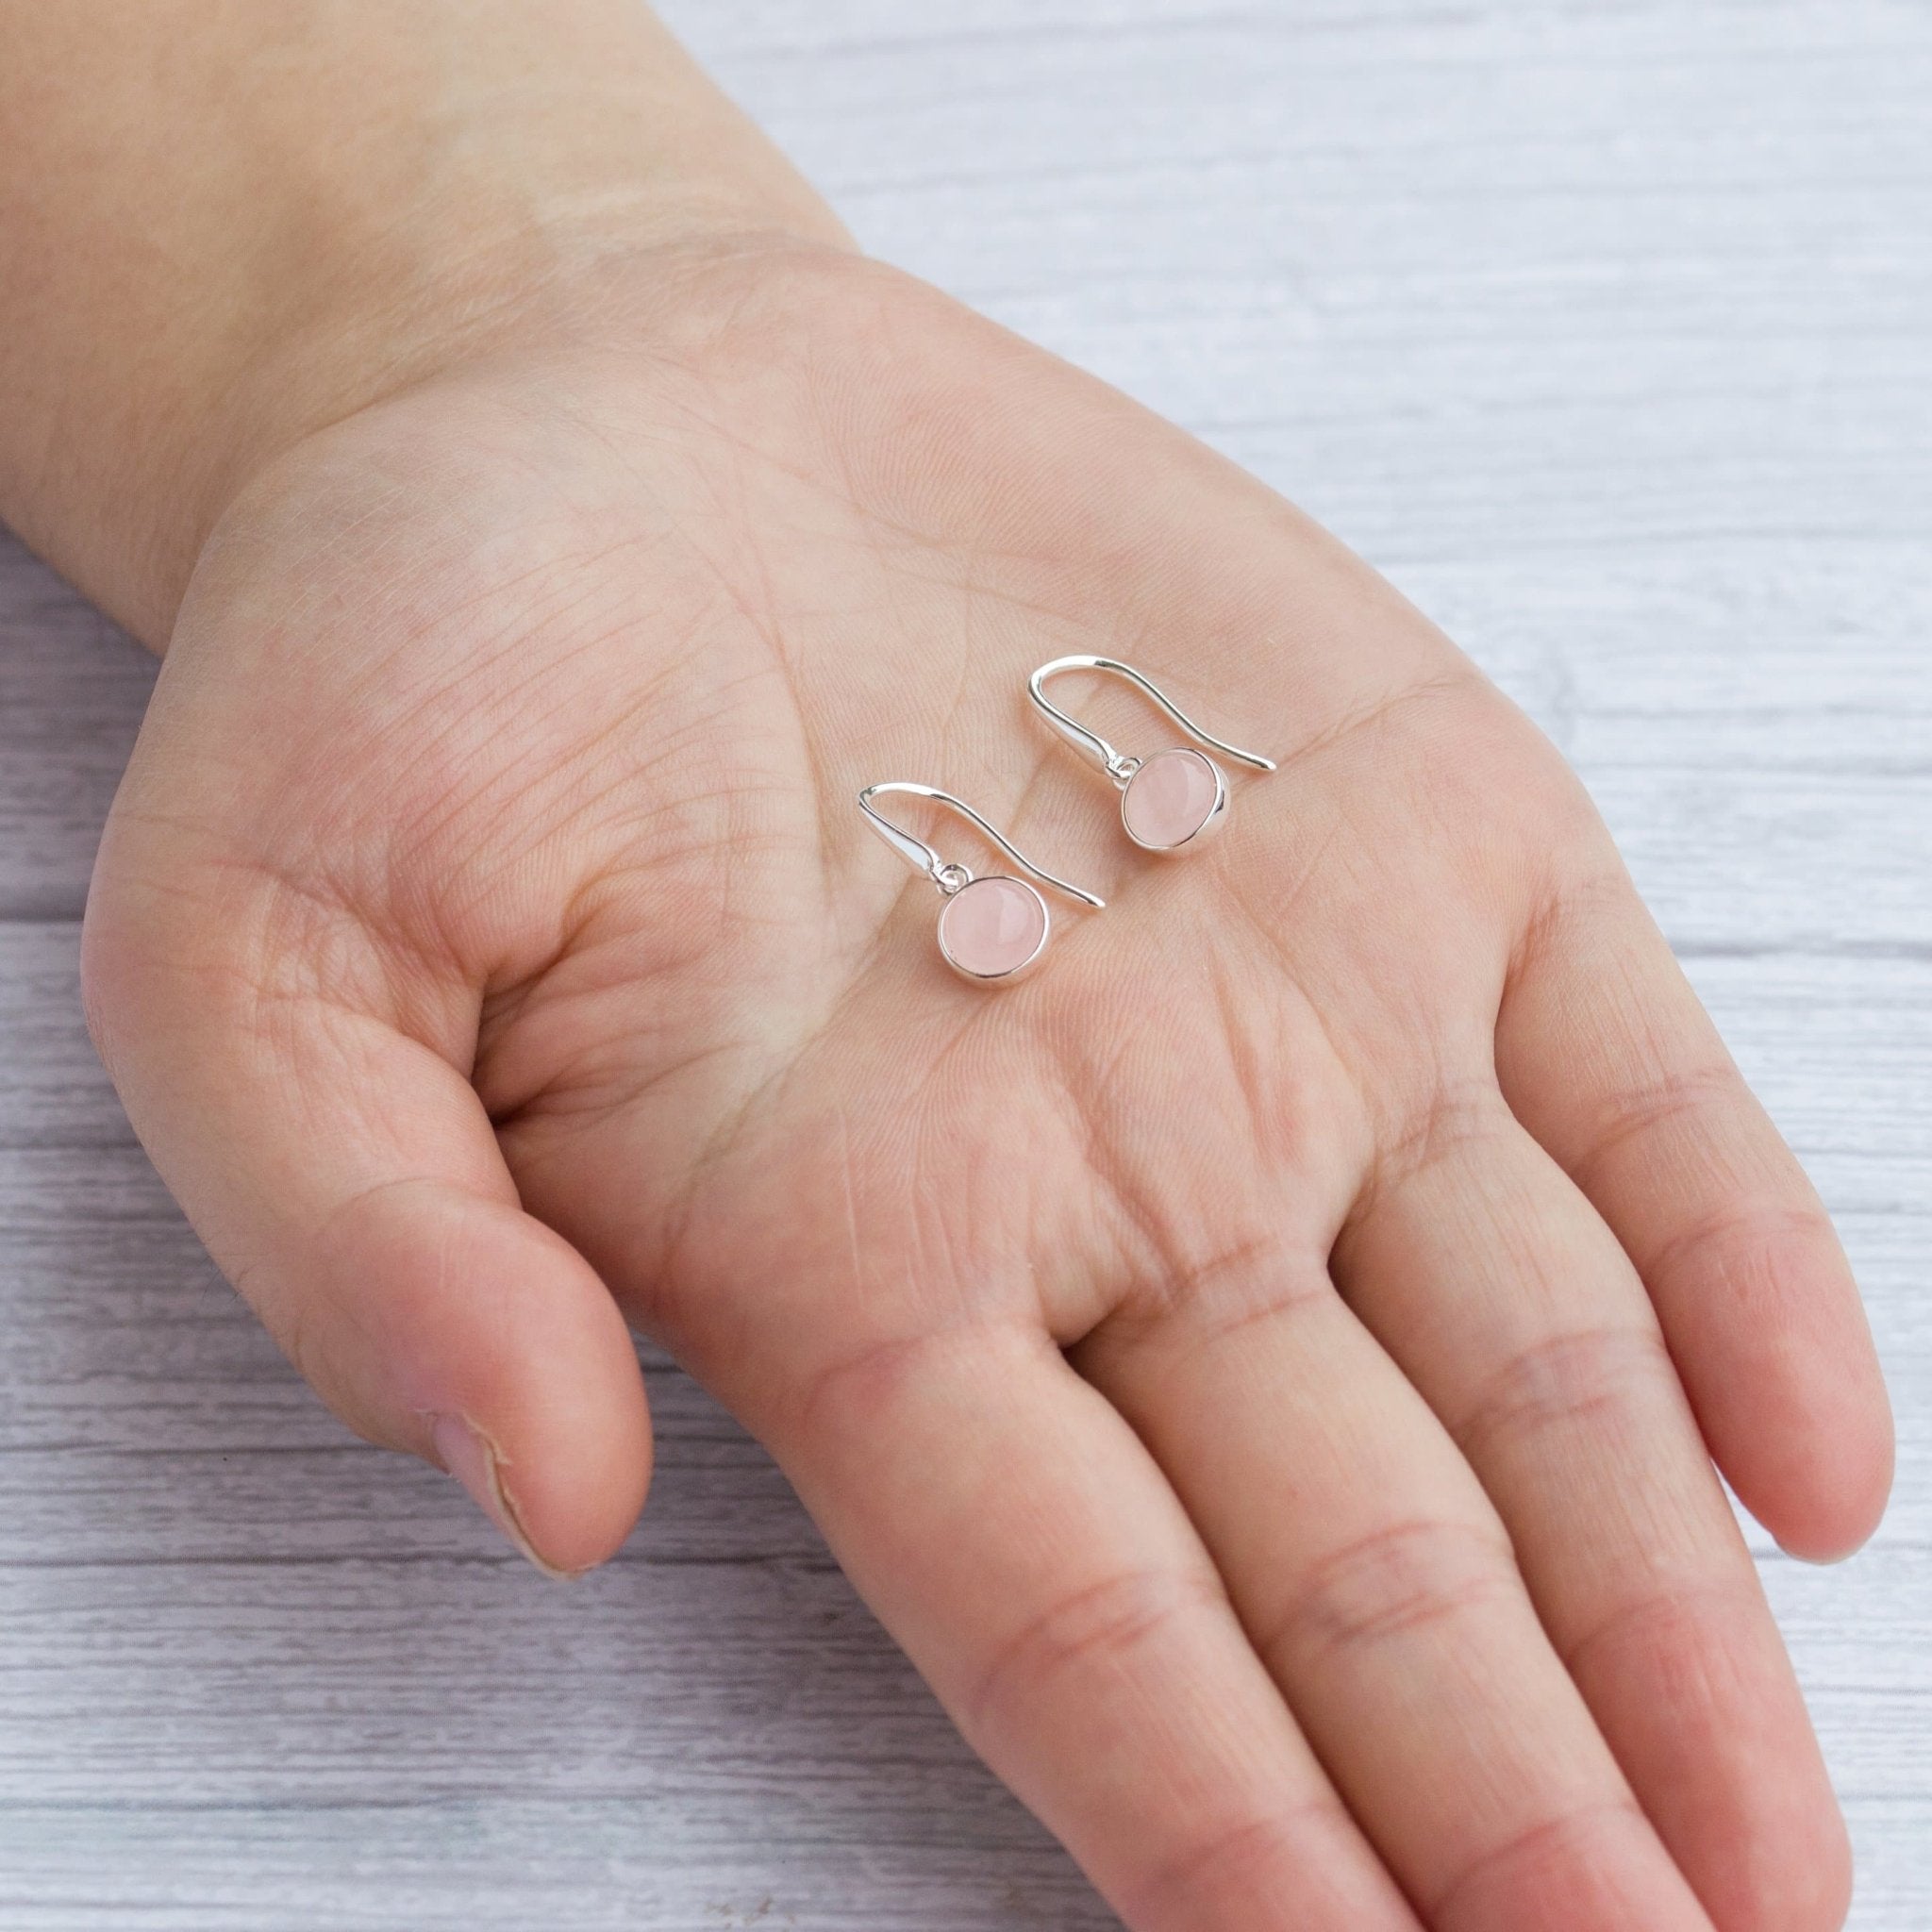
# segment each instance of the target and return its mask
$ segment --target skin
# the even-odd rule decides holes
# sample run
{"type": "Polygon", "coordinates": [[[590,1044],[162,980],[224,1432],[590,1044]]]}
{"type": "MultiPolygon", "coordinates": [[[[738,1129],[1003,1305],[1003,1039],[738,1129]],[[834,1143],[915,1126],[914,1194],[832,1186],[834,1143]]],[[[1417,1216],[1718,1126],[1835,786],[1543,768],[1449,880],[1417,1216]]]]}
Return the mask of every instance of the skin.
{"type": "MultiPolygon", "coordinates": [[[[236,311],[290,313],[204,374],[182,292],[162,272],[116,312],[149,358],[118,376],[113,342],[36,319],[7,352],[38,406],[1,453],[3,508],[158,646],[157,693],[103,843],[84,939],[90,1020],[142,1139],[228,1275],[325,1399],[368,1438],[447,1466],[541,1567],[580,1571],[609,1555],[641,1507],[650,1431],[626,1321],[663,1342],[771,1447],[873,1606],[974,1744],[1074,1852],[1135,1932],[1816,1932],[1841,1923],[1849,1877],[1842,1828],[1780,1642],[1713,1467],[1796,1554],[1842,1553],[1882,1507],[1890,1422],[1847,1267],[1815,1194],[1751,1097],[1644,911],[1590,801],[1546,741],[1370,569],[1254,480],[1105,387],[853,250],[829,216],[628,9],[572,14],[569,58],[516,42],[515,9],[421,12],[396,73],[357,83],[371,152],[450,140],[451,74],[498,42],[506,75],[556,58],[558,89],[608,78],[614,49],[656,90],[675,164],[517,121],[525,91],[497,88],[422,199],[349,196],[280,130],[256,157],[271,209],[284,175],[385,211],[341,217],[288,256],[189,215],[184,254],[236,311]],[[1211,727],[1280,761],[1233,777],[1231,821],[1213,845],[1174,859],[1140,853],[1120,833],[1116,793],[1029,714],[1025,674],[1066,652],[1106,652],[1145,668],[1211,727]],[[1046,961],[1026,984],[990,993],[948,975],[936,956],[941,899],[866,832],[862,784],[920,777],[955,791],[1108,903],[1056,906],[1046,961]],[[262,304],[263,260],[391,261],[373,279],[317,272],[314,303],[262,304]],[[132,383],[98,429],[55,446],[75,381],[132,383]],[[450,199],[477,212],[453,262],[450,199]]],[[[13,231],[39,237],[54,294],[83,321],[99,311],[59,225],[108,220],[136,192],[99,170],[13,231]]],[[[1118,685],[1070,677],[1057,696],[1144,754],[1176,735],[1118,685]]],[[[380,49],[405,32],[355,7],[322,8],[315,32],[380,49]]],[[[891,802],[949,858],[1000,869],[958,823],[891,802]]],[[[70,121],[43,98],[28,118],[44,153],[70,121]]]]}

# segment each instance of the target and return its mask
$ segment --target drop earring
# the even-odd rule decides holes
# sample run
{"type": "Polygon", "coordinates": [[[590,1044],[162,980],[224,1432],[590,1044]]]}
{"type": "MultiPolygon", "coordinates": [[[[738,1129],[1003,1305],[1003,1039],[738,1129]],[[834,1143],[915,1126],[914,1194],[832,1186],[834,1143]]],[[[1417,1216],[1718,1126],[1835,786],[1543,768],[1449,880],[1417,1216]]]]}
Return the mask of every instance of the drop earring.
{"type": "Polygon", "coordinates": [[[886,818],[872,802],[883,794],[906,794],[931,800],[965,817],[1024,872],[1049,887],[1098,910],[1105,901],[1033,864],[973,808],[941,790],[905,780],[871,785],[858,793],[858,804],[875,832],[914,867],[924,872],[945,899],[938,923],[938,940],[942,958],[960,975],[982,986],[1009,983],[1029,972],[1043,956],[1051,930],[1050,913],[1041,894],[1024,880],[1002,873],[975,876],[965,865],[946,860],[931,846],[886,818]]]}
{"type": "Polygon", "coordinates": [[[1185,746],[1162,749],[1144,758],[1126,756],[1055,705],[1044,693],[1045,679],[1067,671],[1091,670],[1120,675],[1137,687],[1197,741],[1259,772],[1274,771],[1274,760],[1218,740],[1195,724],[1146,676],[1127,664],[1105,657],[1081,655],[1061,658],[1038,668],[1027,680],[1030,700],[1061,737],[1096,758],[1122,792],[1122,822],[1128,838],[1144,849],[1164,853],[1190,849],[1220,827],[1228,808],[1226,775],[1208,755],[1185,746]]]}

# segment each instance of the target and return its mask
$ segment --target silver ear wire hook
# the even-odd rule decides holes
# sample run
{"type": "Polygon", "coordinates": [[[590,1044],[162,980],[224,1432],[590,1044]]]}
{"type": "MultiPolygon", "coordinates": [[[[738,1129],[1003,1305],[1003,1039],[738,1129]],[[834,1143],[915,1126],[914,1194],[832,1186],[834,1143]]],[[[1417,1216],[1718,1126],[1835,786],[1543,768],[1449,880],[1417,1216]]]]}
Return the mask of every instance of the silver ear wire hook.
{"type": "Polygon", "coordinates": [[[858,802],[874,830],[908,862],[924,873],[949,898],[973,881],[974,875],[963,865],[944,860],[931,845],[890,821],[874,807],[873,800],[881,794],[897,793],[925,798],[962,815],[1029,875],[1091,908],[1104,908],[1105,900],[1035,865],[975,809],[945,791],[912,781],[894,781],[867,786],[858,794],[858,802]]]}
{"type": "Polygon", "coordinates": [[[963,977],[984,987],[1011,983],[1037,967],[1046,949],[1053,921],[1044,898],[1027,880],[998,873],[976,877],[966,865],[944,859],[933,846],[885,817],[873,803],[881,794],[908,794],[940,804],[969,821],[1022,872],[1059,892],[1096,909],[1104,907],[1101,898],[1038,867],[974,808],[943,791],[915,782],[898,781],[867,786],[857,798],[873,829],[909,863],[925,874],[945,899],[938,921],[938,944],[945,962],[963,977]]]}
{"type": "Polygon", "coordinates": [[[1103,656],[1074,655],[1058,658],[1038,668],[1028,679],[1029,696],[1058,732],[1069,741],[1099,758],[1105,770],[1117,785],[1124,787],[1141,767],[1141,759],[1119,753],[1109,742],[1054,704],[1044,693],[1043,685],[1048,676],[1077,670],[1098,671],[1121,676],[1138,688],[1191,738],[1241,763],[1265,773],[1276,770],[1274,761],[1261,755],[1241,749],[1213,736],[1195,723],[1151,680],[1125,663],[1103,656]]]}

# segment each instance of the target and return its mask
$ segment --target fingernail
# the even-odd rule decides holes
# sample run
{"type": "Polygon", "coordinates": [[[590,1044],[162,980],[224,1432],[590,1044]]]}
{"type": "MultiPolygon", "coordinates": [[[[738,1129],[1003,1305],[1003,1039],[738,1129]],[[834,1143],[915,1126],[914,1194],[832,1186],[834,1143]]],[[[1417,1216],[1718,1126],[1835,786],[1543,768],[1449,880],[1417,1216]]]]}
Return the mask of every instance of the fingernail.
{"type": "Polygon", "coordinates": [[[486,1437],[458,1415],[445,1414],[434,1418],[432,1436],[437,1456],[445,1471],[458,1479],[509,1543],[539,1571],[554,1580],[567,1580],[575,1574],[551,1565],[537,1551],[521,1525],[514,1506],[503,1484],[499,1454],[486,1437]]]}

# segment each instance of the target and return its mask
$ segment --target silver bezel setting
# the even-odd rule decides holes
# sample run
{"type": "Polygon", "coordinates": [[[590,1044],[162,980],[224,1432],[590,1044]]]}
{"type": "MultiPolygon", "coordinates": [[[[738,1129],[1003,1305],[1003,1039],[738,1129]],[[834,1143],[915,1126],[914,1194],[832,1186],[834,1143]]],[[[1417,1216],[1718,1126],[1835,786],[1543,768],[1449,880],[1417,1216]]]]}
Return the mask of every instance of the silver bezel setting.
{"type": "Polygon", "coordinates": [[[948,894],[938,923],[938,944],[947,965],[961,977],[978,986],[1008,985],[1027,975],[1040,964],[1051,935],[1052,914],[1043,897],[1029,882],[1003,874],[991,874],[974,877],[948,894]],[[1032,953],[1023,961],[1003,973],[981,974],[961,963],[946,945],[944,920],[953,904],[976,885],[999,882],[1011,883],[1029,894],[1041,909],[1041,921],[1040,939],[1032,953]]]}
{"type": "Polygon", "coordinates": [[[1215,834],[1225,821],[1229,799],[1227,780],[1220,766],[1206,754],[1187,746],[1174,746],[1137,761],[1121,789],[1121,810],[1123,828],[1131,841],[1143,850],[1165,854],[1186,851],[1215,834]],[[1155,757],[1181,756],[1197,758],[1208,768],[1215,782],[1215,797],[1207,816],[1186,838],[1174,844],[1157,844],[1141,839],[1135,833],[1127,817],[1127,801],[1133,784],[1155,757]]]}

